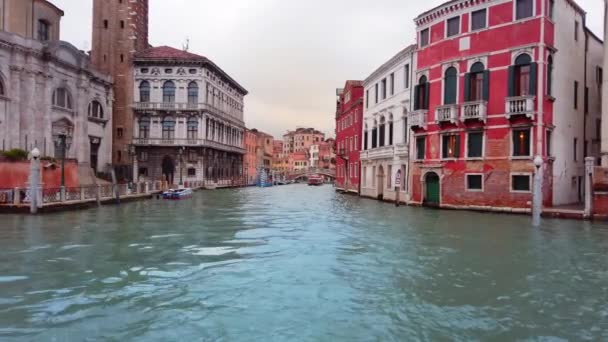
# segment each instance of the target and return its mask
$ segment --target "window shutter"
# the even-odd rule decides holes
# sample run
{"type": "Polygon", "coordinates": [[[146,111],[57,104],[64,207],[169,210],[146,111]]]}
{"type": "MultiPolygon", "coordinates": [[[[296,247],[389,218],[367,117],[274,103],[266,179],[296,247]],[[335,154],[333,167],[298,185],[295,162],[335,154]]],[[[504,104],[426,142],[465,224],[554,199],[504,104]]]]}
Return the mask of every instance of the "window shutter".
{"type": "Polygon", "coordinates": [[[483,90],[482,92],[483,100],[488,101],[489,101],[490,81],[490,71],[488,70],[484,70],[483,75],[483,90]]]}
{"type": "Polygon", "coordinates": [[[530,95],[536,95],[537,91],[537,63],[531,63],[530,66],[530,95]]]}
{"type": "Polygon", "coordinates": [[[467,102],[471,100],[470,88],[471,80],[471,75],[470,73],[466,73],[464,79],[464,101],[467,102]]]}
{"type": "Polygon", "coordinates": [[[454,153],[455,158],[460,158],[460,148],[461,150],[460,141],[460,135],[456,135],[455,140],[456,140],[455,145],[456,145],[454,153]]]}
{"type": "Polygon", "coordinates": [[[420,85],[416,85],[414,88],[414,110],[416,110],[420,109],[419,99],[420,85]]]}
{"type": "Polygon", "coordinates": [[[429,109],[429,105],[430,89],[430,83],[426,83],[424,87],[425,94],[424,99],[424,108],[422,109],[429,109]]]}
{"type": "Polygon", "coordinates": [[[514,66],[509,66],[508,73],[509,73],[508,86],[508,97],[512,97],[515,96],[515,80],[516,76],[515,73],[516,67],[514,66]]]}

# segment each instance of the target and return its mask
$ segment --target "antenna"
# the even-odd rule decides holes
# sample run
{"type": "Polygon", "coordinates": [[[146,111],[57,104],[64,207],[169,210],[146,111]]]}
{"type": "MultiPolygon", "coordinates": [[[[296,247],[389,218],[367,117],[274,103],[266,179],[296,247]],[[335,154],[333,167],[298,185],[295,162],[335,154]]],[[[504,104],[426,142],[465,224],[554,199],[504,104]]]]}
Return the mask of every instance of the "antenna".
{"type": "Polygon", "coordinates": [[[184,43],[183,47],[183,51],[188,52],[189,48],[189,41],[190,41],[189,37],[186,37],[185,43],[184,43]]]}

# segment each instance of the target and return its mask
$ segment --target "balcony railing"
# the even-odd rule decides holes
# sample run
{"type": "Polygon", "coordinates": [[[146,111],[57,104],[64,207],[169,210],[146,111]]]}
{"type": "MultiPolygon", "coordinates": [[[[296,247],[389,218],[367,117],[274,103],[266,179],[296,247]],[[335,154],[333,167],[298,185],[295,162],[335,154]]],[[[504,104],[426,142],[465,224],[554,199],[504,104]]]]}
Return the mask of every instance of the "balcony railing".
{"type": "Polygon", "coordinates": [[[467,120],[477,120],[482,121],[485,123],[487,119],[487,101],[472,101],[470,102],[466,102],[462,105],[461,116],[461,121],[464,122],[467,120]]]}
{"type": "Polygon", "coordinates": [[[436,123],[448,123],[456,124],[458,121],[458,106],[455,104],[450,104],[448,105],[438,106],[435,111],[436,117],[436,123]]]}
{"type": "Polygon", "coordinates": [[[409,157],[409,145],[407,144],[397,144],[396,146],[395,144],[395,149],[394,153],[396,156],[403,157],[409,157]]]}
{"type": "Polygon", "coordinates": [[[425,129],[427,128],[427,124],[428,110],[426,109],[421,109],[411,112],[410,111],[409,117],[410,125],[412,128],[417,127],[425,129]]]}
{"type": "Polygon", "coordinates": [[[237,123],[242,124],[242,118],[239,118],[239,114],[235,114],[228,110],[223,110],[214,106],[204,103],[199,103],[157,102],[136,102],[132,104],[133,110],[137,112],[162,111],[193,112],[193,111],[200,112],[206,112],[235,121],[237,123]]]}
{"type": "Polygon", "coordinates": [[[378,159],[388,159],[393,158],[394,154],[394,147],[392,146],[383,146],[385,147],[380,147],[368,150],[367,153],[367,159],[373,160],[378,159]]]}
{"type": "Polygon", "coordinates": [[[524,115],[532,119],[533,119],[534,115],[534,96],[527,96],[511,97],[506,99],[506,108],[505,110],[507,118],[518,115],[524,115]]]}
{"type": "Polygon", "coordinates": [[[229,152],[240,153],[245,153],[245,149],[235,146],[229,145],[222,143],[206,139],[173,139],[151,138],[133,138],[133,144],[137,146],[175,146],[198,147],[206,147],[229,152]]]}

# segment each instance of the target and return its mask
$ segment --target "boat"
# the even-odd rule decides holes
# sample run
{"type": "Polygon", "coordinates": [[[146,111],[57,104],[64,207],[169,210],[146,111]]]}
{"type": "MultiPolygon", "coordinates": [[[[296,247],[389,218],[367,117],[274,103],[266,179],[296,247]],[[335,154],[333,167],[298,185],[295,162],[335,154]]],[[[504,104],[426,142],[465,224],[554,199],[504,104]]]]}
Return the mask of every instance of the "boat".
{"type": "Polygon", "coordinates": [[[171,189],[167,191],[162,194],[163,199],[170,200],[180,200],[184,199],[191,198],[193,194],[193,190],[189,188],[184,188],[186,189],[171,189]]]}
{"type": "Polygon", "coordinates": [[[324,182],[323,177],[316,175],[314,176],[310,176],[308,180],[308,185],[311,186],[319,186],[323,185],[324,182]]]}

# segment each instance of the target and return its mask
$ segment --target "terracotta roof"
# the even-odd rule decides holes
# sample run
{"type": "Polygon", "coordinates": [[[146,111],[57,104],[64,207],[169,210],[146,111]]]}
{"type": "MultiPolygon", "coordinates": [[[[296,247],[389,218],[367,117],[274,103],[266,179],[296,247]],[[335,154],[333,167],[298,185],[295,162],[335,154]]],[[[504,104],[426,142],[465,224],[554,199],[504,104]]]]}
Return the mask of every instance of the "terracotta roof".
{"type": "Polygon", "coordinates": [[[167,46],[159,46],[150,48],[136,54],[135,57],[138,59],[178,59],[196,61],[203,61],[207,59],[205,57],[182,50],[167,46]]]}

